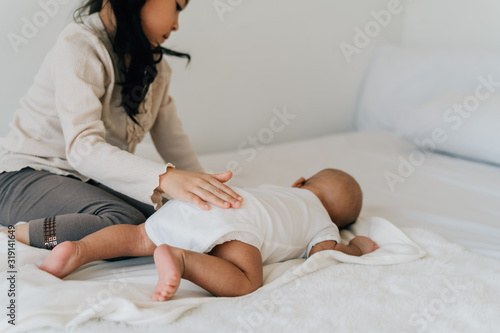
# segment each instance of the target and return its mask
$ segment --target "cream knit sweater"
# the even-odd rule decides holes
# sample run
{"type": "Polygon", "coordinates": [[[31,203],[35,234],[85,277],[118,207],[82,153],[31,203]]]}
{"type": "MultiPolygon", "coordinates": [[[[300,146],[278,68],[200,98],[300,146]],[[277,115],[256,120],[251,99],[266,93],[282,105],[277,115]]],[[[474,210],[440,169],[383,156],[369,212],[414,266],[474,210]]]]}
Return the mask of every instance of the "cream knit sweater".
{"type": "Polygon", "coordinates": [[[113,51],[111,41],[97,12],[85,18],[82,23],[71,23],[61,33],[55,45],[45,58],[32,86],[21,101],[21,107],[10,124],[11,130],[7,137],[0,139],[0,173],[6,171],[16,171],[28,166],[38,170],[46,170],[56,174],[66,175],[71,174],[85,181],[92,179],[144,203],[155,204],[157,209],[161,206],[161,195],[155,190],[159,185],[159,175],[166,171],[166,165],[158,163],[133,155],[136,145],[141,142],[146,133],[150,132],[156,148],[166,164],[171,163],[184,170],[202,170],[190,141],[183,129],[173,100],[168,94],[171,70],[165,59],[157,65],[158,75],[150,87],[147,96],[140,106],[137,119],[141,126],[134,123],[121,106],[121,88],[116,82],[118,77],[117,56],[113,51]]]}

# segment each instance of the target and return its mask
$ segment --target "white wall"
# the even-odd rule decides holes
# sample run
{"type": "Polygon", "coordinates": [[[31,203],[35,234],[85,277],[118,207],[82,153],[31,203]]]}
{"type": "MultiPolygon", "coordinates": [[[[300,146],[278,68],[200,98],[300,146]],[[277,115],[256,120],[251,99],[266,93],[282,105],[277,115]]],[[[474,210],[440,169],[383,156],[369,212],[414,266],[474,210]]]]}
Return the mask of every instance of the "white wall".
{"type": "MultiPolygon", "coordinates": [[[[355,45],[355,26],[364,29],[366,24],[374,21],[371,12],[387,8],[388,0],[248,0],[232,1],[231,11],[219,15],[213,4],[218,2],[228,5],[228,0],[194,0],[181,16],[181,29],[164,45],[193,55],[193,62],[186,70],[184,61],[174,60],[170,61],[175,70],[171,92],[177,102],[180,115],[198,153],[204,153],[236,149],[252,135],[265,141],[275,143],[351,130],[357,94],[372,51],[376,44],[386,41],[398,43],[402,39],[403,14],[393,15],[390,24],[374,35],[367,47],[360,49],[349,64],[339,46],[343,42],[355,45]],[[265,132],[275,115],[273,109],[283,111],[296,116],[283,130],[273,133],[265,132]]],[[[20,52],[16,53],[6,37],[9,32],[21,34],[22,16],[32,20],[33,15],[43,10],[38,0],[3,0],[0,4],[1,67],[0,90],[3,109],[0,115],[0,136],[8,131],[7,125],[19,103],[20,98],[30,85],[43,57],[53,44],[62,26],[67,23],[75,4],[62,4],[58,14],[48,22],[28,44],[20,46],[20,52]]],[[[44,3],[67,0],[39,0],[44,3]]]]}
{"type": "MultiPolygon", "coordinates": [[[[213,5],[213,1],[193,1],[181,19],[181,29],[167,45],[191,52],[194,61],[188,70],[184,70],[184,64],[176,61],[173,94],[177,99],[179,109],[197,148],[203,151],[233,150],[268,126],[273,116],[273,108],[281,109],[286,106],[289,113],[298,116],[281,132],[276,134],[273,143],[315,136],[352,129],[352,119],[357,94],[371,51],[371,46],[355,57],[349,65],[339,47],[341,41],[353,43],[355,25],[362,27],[372,19],[370,11],[384,9],[388,1],[314,0],[245,0],[231,12],[227,12],[222,22],[213,5]]],[[[393,22],[371,45],[384,40],[399,41],[403,17],[396,17],[393,22]]]]}
{"type": "MultiPolygon", "coordinates": [[[[2,106],[0,113],[0,137],[8,133],[8,125],[15,111],[19,106],[19,101],[33,82],[34,77],[46,54],[55,42],[60,31],[66,24],[72,20],[72,13],[76,6],[76,1],[62,0],[54,3],[58,6],[49,6],[47,11],[37,0],[1,0],[0,5],[0,99],[2,106]],[[40,27],[35,26],[36,30],[29,30],[30,24],[24,21],[34,22],[33,17],[40,20],[40,27]],[[10,33],[24,39],[20,44],[12,43],[9,37],[10,33]],[[48,20],[43,21],[44,17],[48,20]]],[[[47,4],[52,1],[41,1],[47,4]]]]}
{"type": "Polygon", "coordinates": [[[407,16],[405,21],[404,38],[404,45],[418,47],[464,49],[500,49],[500,1],[496,0],[418,0],[409,2],[407,6],[407,16]]]}

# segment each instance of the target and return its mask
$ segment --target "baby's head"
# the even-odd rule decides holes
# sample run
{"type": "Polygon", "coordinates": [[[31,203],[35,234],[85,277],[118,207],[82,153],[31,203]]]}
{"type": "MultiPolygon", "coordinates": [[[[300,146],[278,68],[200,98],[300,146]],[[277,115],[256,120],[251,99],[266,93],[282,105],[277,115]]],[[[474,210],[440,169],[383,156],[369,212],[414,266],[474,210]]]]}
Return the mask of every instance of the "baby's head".
{"type": "Polygon", "coordinates": [[[340,228],[345,227],[356,221],[360,213],[362,205],[362,191],[357,181],[350,175],[340,170],[334,169],[324,169],[308,179],[300,178],[291,186],[311,190],[320,200],[328,212],[333,222],[340,228]]]}

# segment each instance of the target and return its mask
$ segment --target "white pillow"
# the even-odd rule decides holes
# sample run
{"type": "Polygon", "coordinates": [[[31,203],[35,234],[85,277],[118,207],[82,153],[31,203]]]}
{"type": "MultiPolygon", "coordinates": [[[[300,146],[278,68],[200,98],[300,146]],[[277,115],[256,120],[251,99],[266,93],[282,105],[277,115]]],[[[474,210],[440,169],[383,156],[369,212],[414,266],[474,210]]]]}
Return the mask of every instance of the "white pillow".
{"type": "Polygon", "coordinates": [[[377,50],[367,73],[357,107],[356,120],[356,129],[361,130],[385,130],[394,131],[398,120],[420,105],[448,91],[458,91],[466,93],[473,91],[479,83],[479,77],[487,78],[491,75],[495,81],[500,81],[500,52],[478,51],[461,51],[430,49],[407,48],[389,45],[383,45],[377,50]]]}
{"type": "Polygon", "coordinates": [[[469,159],[500,165],[500,87],[498,93],[491,94],[484,88],[480,90],[481,94],[475,92],[467,93],[448,92],[428,102],[412,111],[398,121],[396,130],[399,135],[413,142],[427,150],[434,150],[469,159]],[[482,98],[477,98],[482,95],[482,98]]]}

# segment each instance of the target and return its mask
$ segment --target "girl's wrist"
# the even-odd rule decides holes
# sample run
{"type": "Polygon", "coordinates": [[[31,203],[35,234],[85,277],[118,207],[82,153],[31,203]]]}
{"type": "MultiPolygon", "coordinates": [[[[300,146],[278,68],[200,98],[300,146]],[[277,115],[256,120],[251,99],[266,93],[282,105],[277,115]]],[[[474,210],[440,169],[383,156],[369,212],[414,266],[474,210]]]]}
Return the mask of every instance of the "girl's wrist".
{"type": "Polygon", "coordinates": [[[167,186],[166,185],[168,176],[169,178],[175,170],[175,166],[174,166],[170,163],[168,163],[166,167],[166,172],[160,175],[159,178],[159,185],[157,189],[159,191],[163,194],[168,194],[166,190],[169,187],[167,186]]]}

